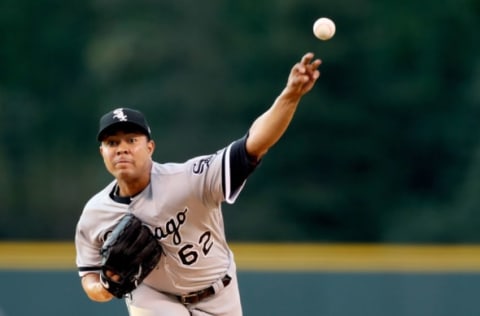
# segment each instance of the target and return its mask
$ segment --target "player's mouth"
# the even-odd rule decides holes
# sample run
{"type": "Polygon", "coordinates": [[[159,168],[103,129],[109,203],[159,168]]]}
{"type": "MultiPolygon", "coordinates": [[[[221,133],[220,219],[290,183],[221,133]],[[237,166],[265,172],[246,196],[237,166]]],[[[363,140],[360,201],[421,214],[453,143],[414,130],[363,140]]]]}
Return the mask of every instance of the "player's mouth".
{"type": "Polygon", "coordinates": [[[131,160],[121,159],[119,160],[114,161],[114,165],[116,166],[120,166],[128,164],[132,164],[133,162],[131,160]]]}

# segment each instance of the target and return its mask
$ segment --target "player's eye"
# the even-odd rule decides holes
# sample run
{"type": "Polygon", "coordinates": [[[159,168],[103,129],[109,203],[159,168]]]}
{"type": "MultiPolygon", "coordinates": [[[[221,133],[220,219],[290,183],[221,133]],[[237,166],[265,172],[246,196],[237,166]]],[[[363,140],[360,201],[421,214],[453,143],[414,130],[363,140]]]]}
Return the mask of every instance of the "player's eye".
{"type": "Polygon", "coordinates": [[[128,142],[132,144],[137,142],[137,138],[135,137],[131,137],[133,138],[129,138],[128,142]]]}
{"type": "Polygon", "coordinates": [[[105,142],[108,147],[114,147],[118,145],[118,141],[114,140],[109,140],[105,141],[105,142]]]}

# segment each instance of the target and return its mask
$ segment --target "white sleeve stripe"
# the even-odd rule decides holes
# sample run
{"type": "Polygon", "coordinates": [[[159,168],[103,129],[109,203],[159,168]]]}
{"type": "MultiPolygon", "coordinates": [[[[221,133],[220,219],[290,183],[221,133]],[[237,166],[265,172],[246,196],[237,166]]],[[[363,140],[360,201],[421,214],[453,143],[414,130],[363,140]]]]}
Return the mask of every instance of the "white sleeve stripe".
{"type": "Polygon", "coordinates": [[[224,172],[225,178],[224,176],[225,182],[225,201],[229,204],[233,204],[239,195],[244,186],[246,182],[246,179],[242,184],[235,192],[231,192],[231,178],[230,157],[230,153],[233,143],[227,147],[227,148],[224,154],[225,156],[224,172]]]}
{"type": "Polygon", "coordinates": [[[80,277],[82,277],[88,274],[93,273],[100,273],[101,271],[101,269],[97,269],[93,270],[94,269],[90,270],[79,270],[78,273],[80,277]]]}

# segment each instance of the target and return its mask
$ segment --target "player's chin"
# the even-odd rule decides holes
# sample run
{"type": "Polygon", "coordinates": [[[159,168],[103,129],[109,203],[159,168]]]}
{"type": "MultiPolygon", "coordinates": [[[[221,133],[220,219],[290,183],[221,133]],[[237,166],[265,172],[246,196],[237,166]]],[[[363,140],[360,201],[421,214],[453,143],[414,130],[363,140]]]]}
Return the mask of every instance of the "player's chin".
{"type": "Polygon", "coordinates": [[[111,173],[113,174],[115,178],[120,179],[127,180],[133,178],[135,174],[134,170],[133,170],[130,168],[115,168],[113,172],[111,173]]]}

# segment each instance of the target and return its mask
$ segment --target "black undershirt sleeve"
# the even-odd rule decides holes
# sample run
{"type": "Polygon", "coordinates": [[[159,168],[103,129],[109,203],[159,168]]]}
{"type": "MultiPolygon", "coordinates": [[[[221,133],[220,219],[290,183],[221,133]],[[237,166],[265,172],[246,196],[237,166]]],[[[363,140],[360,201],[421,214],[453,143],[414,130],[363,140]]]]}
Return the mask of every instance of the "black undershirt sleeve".
{"type": "Polygon", "coordinates": [[[246,141],[248,137],[248,134],[234,142],[231,146],[230,151],[230,184],[231,192],[236,192],[241,186],[250,174],[253,172],[260,162],[256,158],[249,155],[246,150],[246,141]]]}

